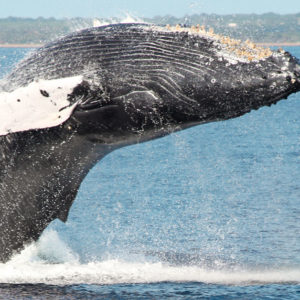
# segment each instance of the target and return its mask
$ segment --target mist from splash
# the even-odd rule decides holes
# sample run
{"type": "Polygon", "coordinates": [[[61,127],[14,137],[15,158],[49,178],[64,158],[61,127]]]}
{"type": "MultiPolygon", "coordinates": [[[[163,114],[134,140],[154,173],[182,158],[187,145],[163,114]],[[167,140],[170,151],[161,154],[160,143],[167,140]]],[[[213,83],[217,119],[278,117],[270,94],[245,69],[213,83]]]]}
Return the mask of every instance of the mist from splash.
{"type": "Polygon", "coordinates": [[[130,13],[125,13],[123,17],[119,18],[94,18],[91,23],[89,20],[85,19],[72,19],[71,18],[69,27],[71,32],[74,31],[78,31],[91,27],[96,27],[108,25],[120,23],[144,23],[143,19],[140,18],[136,16],[129,14],[130,13]]]}

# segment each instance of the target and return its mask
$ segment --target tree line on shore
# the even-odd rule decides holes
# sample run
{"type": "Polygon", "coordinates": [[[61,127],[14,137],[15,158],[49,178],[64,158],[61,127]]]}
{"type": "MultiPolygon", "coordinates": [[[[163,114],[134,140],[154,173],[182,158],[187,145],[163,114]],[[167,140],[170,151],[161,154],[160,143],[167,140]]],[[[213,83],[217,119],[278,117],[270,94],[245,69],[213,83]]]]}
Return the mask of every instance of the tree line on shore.
{"type": "MultiPolygon", "coordinates": [[[[142,21],[163,25],[167,24],[172,25],[180,24],[183,26],[189,26],[198,24],[203,25],[208,29],[213,28],[215,32],[235,38],[243,40],[250,39],[259,43],[300,43],[300,13],[295,14],[283,15],[269,13],[260,15],[254,14],[237,14],[233,15],[197,14],[178,18],[171,16],[159,16],[149,19],[143,19],[142,21]]],[[[54,18],[36,18],[38,19],[10,17],[0,19],[0,44],[42,44],[58,37],[63,36],[73,31],[105,23],[115,22],[119,20],[88,18],[56,19],[54,18]]]]}

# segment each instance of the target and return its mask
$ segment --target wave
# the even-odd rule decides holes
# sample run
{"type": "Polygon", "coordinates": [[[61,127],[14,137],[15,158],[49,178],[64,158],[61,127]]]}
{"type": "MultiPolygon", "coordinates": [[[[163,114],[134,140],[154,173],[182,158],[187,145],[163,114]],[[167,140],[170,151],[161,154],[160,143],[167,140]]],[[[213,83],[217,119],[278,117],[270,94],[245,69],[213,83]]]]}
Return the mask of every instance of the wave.
{"type": "Polygon", "coordinates": [[[36,284],[40,283],[56,285],[91,284],[115,284],[138,283],[177,282],[195,282],[211,284],[244,285],[258,284],[291,283],[300,284],[300,269],[266,270],[213,270],[204,268],[197,266],[173,266],[160,262],[155,263],[145,262],[130,262],[118,259],[112,259],[101,261],[95,261],[87,263],[81,263],[78,255],[63,242],[55,231],[50,230],[42,236],[39,242],[29,246],[22,252],[12,258],[12,260],[5,264],[0,264],[0,282],[14,284],[36,284]]]}

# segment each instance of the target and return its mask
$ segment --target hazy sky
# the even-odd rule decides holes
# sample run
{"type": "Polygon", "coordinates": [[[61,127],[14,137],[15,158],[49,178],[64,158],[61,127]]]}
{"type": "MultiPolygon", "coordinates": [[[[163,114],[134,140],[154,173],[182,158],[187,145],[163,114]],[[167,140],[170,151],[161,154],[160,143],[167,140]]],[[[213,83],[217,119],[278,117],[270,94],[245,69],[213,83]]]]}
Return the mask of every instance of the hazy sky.
{"type": "Polygon", "coordinates": [[[268,12],[283,13],[295,13],[300,12],[300,0],[151,0],[147,1],[141,0],[0,0],[0,17],[16,16],[21,17],[54,17],[58,18],[69,17],[119,17],[128,13],[135,16],[142,17],[151,17],[157,15],[164,15],[169,14],[177,16],[183,16],[187,14],[200,13],[214,13],[219,14],[242,13],[263,13],[268,12]]]}

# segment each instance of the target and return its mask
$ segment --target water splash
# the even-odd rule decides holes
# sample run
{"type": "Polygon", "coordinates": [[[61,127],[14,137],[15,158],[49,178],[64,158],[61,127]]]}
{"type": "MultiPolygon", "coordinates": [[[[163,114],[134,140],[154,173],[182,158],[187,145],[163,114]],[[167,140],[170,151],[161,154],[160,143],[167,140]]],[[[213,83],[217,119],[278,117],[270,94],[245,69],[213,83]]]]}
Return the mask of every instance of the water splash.
{"type": "Polygon", "coordinates": [[[141,23],[145,22],[140,18],[136,16],[134,16],[128,13],[127,12],[123,18],[109,18],[111,19],[95,18],[93,20],[93,26],[96,27],[108,25],[120,23],[141,23]]]}
{"type": "Polygon", "coordinates": [[[82,284],[111,284],[134,283],[180,282],[198,282],[212,284],[247,285],[254,284],[287,283],[300,283],[300,269],[247,270],[237,269],[233,271],[227,270],[213,270],[198,266],[173,266],[159,262],[155,263],[150,263],[145,261],[137,262],[130,262],[118,259],[110,259],[102,261],[95,261],[87,263],[81,263],[77,254],[64,243],[59,237],[58,233],[52,230],[48,230],[37,243],[30,245],[21,253],[15,256],[12,260],[5,264],[0,264],[0,282],[15,284],[30,283],[34,284],[41,283],[59,285],[82,284]]]}

